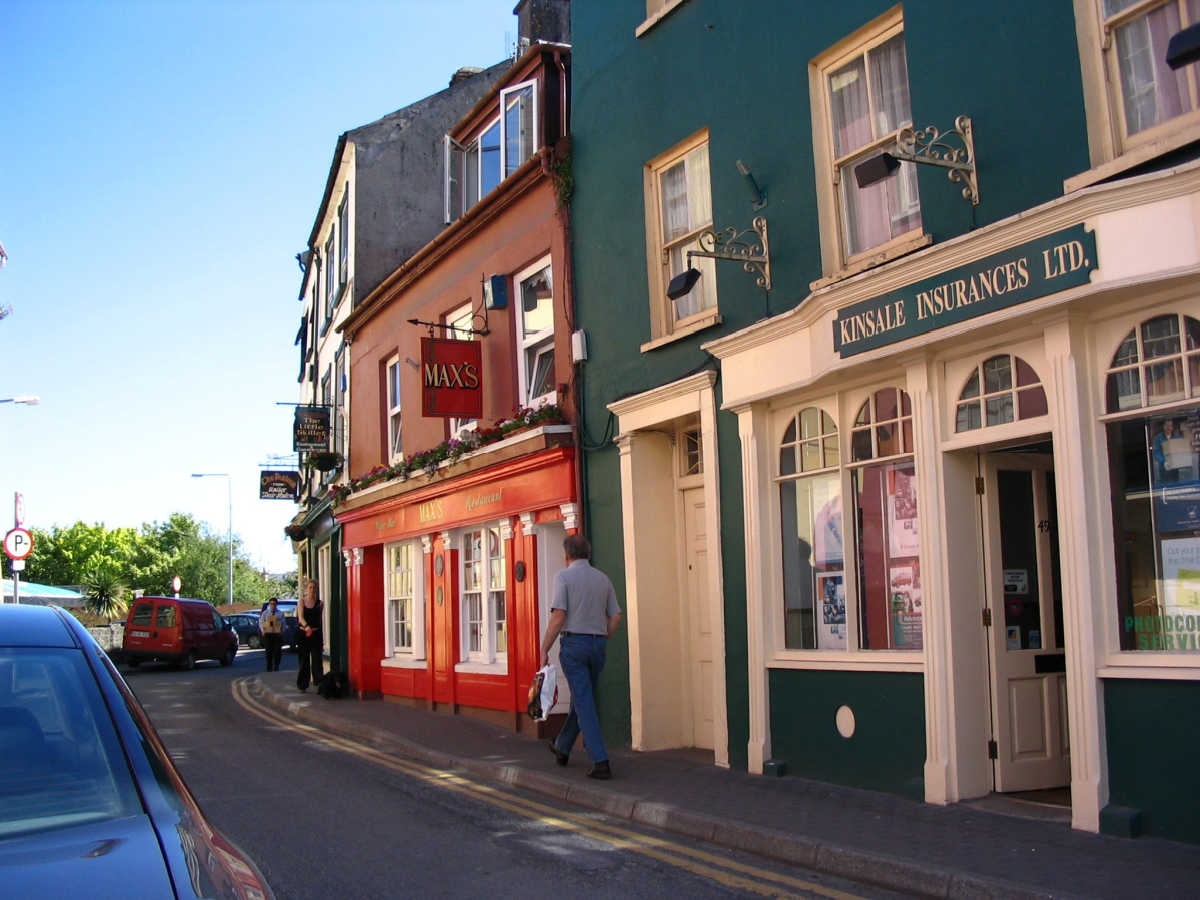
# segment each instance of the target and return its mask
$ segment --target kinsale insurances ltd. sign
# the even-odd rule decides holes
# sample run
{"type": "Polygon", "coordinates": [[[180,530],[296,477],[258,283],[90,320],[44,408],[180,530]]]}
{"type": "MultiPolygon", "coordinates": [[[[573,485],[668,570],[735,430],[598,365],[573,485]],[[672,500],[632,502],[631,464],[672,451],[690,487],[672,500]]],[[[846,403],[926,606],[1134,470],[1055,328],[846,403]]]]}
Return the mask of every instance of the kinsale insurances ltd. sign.
{"type": "Polygon", "coordinates": [[[1026,243],[839,310],[833,325],[834,348],[843,358],[911,338],[1000,309],[1006,308],[1088,282],[1098,264],[1095,235],[1078,225],[1026,243]]]}

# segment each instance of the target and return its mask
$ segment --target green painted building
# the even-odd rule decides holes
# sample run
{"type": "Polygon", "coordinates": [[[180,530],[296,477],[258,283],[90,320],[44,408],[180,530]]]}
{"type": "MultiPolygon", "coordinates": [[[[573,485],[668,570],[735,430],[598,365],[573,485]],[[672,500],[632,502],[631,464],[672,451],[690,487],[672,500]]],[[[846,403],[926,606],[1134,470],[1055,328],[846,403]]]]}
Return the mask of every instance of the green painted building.
{"type": "Polygon", "coordinates": [[[575,0],[572,6],[572,232],[577,325],[588,337],[579,380],[586,527],[597,563],[622,589],[627,624],[610,648],[600,712],[611,737],[640,749],[702,747],[721,765],[903,793],[946,804],[998,793],[1056,803],[1079,829],[1200,841],[1199,774],[1188,763],[1200,729],[1200,541],[1200,164],[1200,82],[1194,62],[1167,63],[1168,39],[1190,23],[1188,4],[1082,0],[1059,4],[717,2],[713,0],[575,0]]]}

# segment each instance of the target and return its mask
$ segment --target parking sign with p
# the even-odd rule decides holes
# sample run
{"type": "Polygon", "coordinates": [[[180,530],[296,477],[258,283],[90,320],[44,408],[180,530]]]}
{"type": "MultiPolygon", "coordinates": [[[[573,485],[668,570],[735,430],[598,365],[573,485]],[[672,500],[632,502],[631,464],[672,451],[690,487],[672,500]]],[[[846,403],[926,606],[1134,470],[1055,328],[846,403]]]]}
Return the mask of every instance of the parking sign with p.
{"type": "Polygon", "coordinates": [[[23,560],[29,556],[33,548],[33,541],[31,533],[23,528],[15,528],[6,533],[4,540],[4,547],[6,555],[12,560],[23,560]]]}

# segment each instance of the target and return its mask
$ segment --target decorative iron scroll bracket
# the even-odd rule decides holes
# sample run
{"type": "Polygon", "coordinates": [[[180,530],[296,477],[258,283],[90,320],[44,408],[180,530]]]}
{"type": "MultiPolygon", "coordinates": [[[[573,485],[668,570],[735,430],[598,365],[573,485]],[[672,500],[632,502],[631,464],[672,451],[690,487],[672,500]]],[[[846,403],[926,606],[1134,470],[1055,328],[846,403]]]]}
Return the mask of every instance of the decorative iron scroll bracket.
{"type": "Polygon", "coordinates": [[[974,205],[979,204],[979,193],[971,119],[964,114],[955,118],[955,130],[943,133],[935,126],[914,130],[911,125],[903,127],[897,137],[896,148],[890,153],[894,158],[920,164],[929,164],[949,169],[948,177],[951,182],[963,184],[962,195],[974,205]],[[949,138],[957,138],[962,147],[946,142],[949,138]]]}
{"type": "Polygon", "coordinates": [[[743,262],[744,271],[753,274],[757,273],[756,284],[769,292],[772,288],[767,220],[762,215],[753,219],[751,228],[740,230],[731,226],[718,232],[707,230],[700,233],[698,239],[701,249],[688,251],[687,256],[689,269],[692,256],[743,262]]]}

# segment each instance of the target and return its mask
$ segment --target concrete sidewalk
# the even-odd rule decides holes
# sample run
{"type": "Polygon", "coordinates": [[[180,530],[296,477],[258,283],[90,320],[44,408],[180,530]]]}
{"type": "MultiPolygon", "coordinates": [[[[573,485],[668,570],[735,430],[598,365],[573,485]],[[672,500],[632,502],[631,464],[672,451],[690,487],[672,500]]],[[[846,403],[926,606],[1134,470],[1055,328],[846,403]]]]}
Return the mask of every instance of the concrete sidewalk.
{"type": "Polygon", "coordinates": [[[639,752],[611,749],[614,779],[603,783],[584,777],[589,762],[581,746],[566,769],[557,766],[544,743],[468,717],[430,712],[384,701],[324,700],[313,689],[301,694],[295,686],[295,670],[259,674],[251,690],[263,701],[305,723],[422,761],[673,832],[833,874],[927,896],[959,898],[1076,897],[1083,898],[1200,897],[1200,847],[1150,838],[1122,839],[1075,831],[1062,822],[994,812],[976,805],[932,806],[889,794],[840,787],[793,777],[756,776],[713,766],[710,754],[697,751],[639,752]]]}

